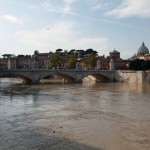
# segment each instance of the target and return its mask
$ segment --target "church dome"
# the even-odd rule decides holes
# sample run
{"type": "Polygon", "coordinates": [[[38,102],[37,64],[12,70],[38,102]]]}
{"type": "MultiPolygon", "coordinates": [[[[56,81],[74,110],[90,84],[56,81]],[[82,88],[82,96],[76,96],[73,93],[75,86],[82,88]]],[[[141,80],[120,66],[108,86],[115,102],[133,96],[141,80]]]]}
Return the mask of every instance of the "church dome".
{"type": "Polygon", "coordinates": [[[34,54],[39,54],[39,52],[40,51],[36,50],[35,49],[34,54]]]}
{"type": "Polygon", "coordinates": [[[149,54],[149,49],[145,46],[144,42],[143,42],[141,47],[138,49],[137,56],[144,56],[145,54],[149,54]]]}

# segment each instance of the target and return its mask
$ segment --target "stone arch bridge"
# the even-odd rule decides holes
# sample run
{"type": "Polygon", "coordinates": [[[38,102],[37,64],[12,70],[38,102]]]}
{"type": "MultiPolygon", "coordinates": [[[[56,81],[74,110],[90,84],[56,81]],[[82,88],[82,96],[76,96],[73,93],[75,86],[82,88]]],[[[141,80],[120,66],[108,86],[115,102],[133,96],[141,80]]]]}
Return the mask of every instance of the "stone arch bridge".
{"type": "Polygon", "coordinates": [[[106,70],[89,70],[71,69],[44,69],[26,70],[18,69],[16,70],[0,70],[0,78],[4,78],[15,77],[22,78],[25,83],[32,83],[32,84],[36,83],[40,83],[40,80],[53,75],[59,75],[63,77],[65,79],[63,80],[70,81],[76,83],[80,83],[84,77],[86,77],[90,75],[96,78],[97,81],[108,81],[113,82],[115,78],[114,77],[114,71],[106,70]]]}

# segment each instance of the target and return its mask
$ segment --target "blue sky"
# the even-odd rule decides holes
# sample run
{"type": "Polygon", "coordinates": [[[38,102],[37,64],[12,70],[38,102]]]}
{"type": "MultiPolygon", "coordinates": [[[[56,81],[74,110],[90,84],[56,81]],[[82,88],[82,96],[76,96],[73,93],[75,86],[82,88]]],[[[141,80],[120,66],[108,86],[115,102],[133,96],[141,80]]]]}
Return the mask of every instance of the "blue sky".
{"type": "Polygon", "coordinates": [[[15,54],[33,54],[34,50],[39,50],[39,52],[45,52],[54,51],[59,48],[62,48],[63,50],[78,49],[85,49],[92,48],[100,53],[98,55],[109,55],[109,52],[115,49],[121,53],[121,57],[125,59],[128,58],[137,52],[137,50],[141,45],[144,40],[146,46],[150,49],[150,0],[0,0],[0,53],[2,54],[6,53],[15,54]]]}

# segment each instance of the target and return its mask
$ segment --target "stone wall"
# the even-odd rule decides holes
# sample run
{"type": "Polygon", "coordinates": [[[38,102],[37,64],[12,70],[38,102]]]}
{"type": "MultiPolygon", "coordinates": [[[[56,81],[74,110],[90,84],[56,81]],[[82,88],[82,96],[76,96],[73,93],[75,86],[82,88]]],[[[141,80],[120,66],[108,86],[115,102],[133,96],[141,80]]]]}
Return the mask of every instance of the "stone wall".
{"type": "Polygon", "coordinates": [[[144,82],[149,83],[150,83],[150,70],[143,72],[143,78],[144,82]]]}
{"type": "Polygon", "coordinates": [[[120,70],[119,71],[115,71],[115,80],[119,82],[123,82],[136,83],[140,83],[149,82],[150,84],[150,71],[134,71],[126,70],[128,71],[120,70]]]}

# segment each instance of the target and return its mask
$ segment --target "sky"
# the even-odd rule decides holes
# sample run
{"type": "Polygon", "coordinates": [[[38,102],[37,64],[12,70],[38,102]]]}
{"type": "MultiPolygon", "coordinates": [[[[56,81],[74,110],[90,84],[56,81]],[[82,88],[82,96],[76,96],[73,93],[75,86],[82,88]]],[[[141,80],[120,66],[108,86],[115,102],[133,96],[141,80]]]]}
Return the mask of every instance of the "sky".
{"type": "Polygon", "coordinates": [[[126,59],[132,56],[137,53],[138,48],[141,46],[144,40],[146,46],[150,49],[150,0],[0,0],[0,55],[5,54],[13,54],[17,55],[22,54],[26,55],[27,54],[32,55],[36,49],[41,53],[53,51],[54,52],[59,48],[66,50],[76,49],[77,50],[83,49],[84,50],[91,48],[97,51],[99,55],[103,55],[108,56],[110,52],[115,49],[120,52],[121,58],[126,59]]]}

